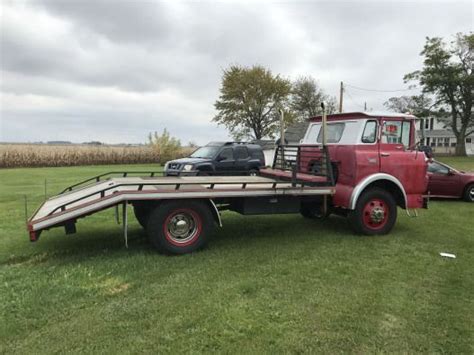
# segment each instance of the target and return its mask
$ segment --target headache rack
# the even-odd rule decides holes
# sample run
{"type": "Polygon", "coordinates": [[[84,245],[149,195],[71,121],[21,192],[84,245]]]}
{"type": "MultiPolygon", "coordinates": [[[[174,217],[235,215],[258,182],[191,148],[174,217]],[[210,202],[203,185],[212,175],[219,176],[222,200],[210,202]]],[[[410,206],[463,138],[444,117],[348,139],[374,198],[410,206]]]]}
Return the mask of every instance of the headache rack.
{"type": "Polygon", "coordinates": [[[277,146],[273,161],[272,168],[277,171],[291,172],[291,183],[313,184],[324,186],[329,186],[335,184],[331,163],[327,146],[323,145],[281,145],[277,146]]]}

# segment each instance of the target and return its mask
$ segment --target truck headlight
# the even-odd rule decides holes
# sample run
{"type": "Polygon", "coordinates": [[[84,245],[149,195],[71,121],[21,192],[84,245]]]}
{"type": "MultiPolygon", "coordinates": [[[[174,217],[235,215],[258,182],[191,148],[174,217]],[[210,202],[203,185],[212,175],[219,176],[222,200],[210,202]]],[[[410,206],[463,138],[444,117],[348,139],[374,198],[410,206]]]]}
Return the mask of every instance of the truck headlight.
{"type": "Polygon", "coordinates": [[[185,166],[184,164],[183,170],[186,171],[191,171],[193,169],[193,165],[187,164],[185,166]]]}

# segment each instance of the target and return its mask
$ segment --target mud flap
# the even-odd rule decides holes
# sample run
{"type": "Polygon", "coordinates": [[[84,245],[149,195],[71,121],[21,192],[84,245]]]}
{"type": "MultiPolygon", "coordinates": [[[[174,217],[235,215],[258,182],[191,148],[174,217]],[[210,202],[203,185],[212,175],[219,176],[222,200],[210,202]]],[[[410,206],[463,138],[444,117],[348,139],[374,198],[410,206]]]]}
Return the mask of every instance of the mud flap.
{"type": "Polygon", "coordinates": [[[64,225],[65,229],[65,231],[66,235],[75,234],[77,230],[76,229],[75,221],[71,222],[69,222],[64,225]]]}

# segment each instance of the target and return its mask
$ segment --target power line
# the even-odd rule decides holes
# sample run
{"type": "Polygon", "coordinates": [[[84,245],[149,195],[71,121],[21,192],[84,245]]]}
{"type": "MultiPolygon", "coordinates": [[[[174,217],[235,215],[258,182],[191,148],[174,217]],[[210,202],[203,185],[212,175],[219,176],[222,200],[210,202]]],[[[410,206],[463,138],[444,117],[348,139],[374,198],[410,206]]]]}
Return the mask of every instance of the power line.
{"type": "Polygon", "coordinates": [[[345,83],[344,85],[347,87],[350,87],[357,90],[375,92],[382,92],[386,93],[397,92],[404,92],[409,91],[416,90],[416,88],[400,89],[396,90],[387,90],[371,89],[363,88],[349,84],[345,83]]]}
{"type": "Polygon", "coordinates": [[[361,107],[361,108],[365,109],[364,105],[361,105],[355,101],[353,97],[351,96],[347,90],[343,91],[346,93],[349,98],[351,102],[357,106],[361,107]]]}

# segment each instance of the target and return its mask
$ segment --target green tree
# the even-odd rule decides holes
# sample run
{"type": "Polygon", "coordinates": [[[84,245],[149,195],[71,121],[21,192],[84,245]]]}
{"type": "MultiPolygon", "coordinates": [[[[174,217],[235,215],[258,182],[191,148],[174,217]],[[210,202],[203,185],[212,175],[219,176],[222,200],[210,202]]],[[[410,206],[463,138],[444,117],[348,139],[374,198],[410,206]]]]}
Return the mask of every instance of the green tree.
{"type": "MultiPolygon", "coordinates": [[[[267,137],[274,137],[279,130],[279,109],[285,109],[291,88],[291,83],[261,66],[255,66],[248,68],[234,65],[224,71],[219,99],[215,103],[215,107],[218,112],[213,120],[227,128],[235,139],[249,138],[260,139],[267,137]]],[[[285,115],[287,123],[292,119],[293,115],[285,115]]]]}
{"type": "Polygon", "coordinates": [[[327,113],[335,113],[337,105],[335,98],[325,94],[323,90],[319,86],[316,80],[311,77],[300,77],[293,83],[292,87],[290,103],[290,108],[294,113],[299,121],[306,121],[309,117],[313,117],[322,114],[321,102],[325,101],[327,106],[327,113]]]}
{"type": "Polygon", "coordinates": [[[440,114],[447,113],[449,117],[449,126],[457,138],[456,155],[466,155],[465,146],[465,137],[474,132],[474,119],[472,115],[474,80],[473,72],[474,58],[474,33],[466,34],[458,33],[453,41],[448,45],[439,37],[431,38],[427,37],[425,45],[421,54],[424,58],[424,65],[422,69],[408,74],[404,77],[405,82],[414,81],[419,82],[423,92],[431,94],[435,97],[434,107],[440,114]]]}
{"type": "Polygon", "coordinates": [[[179,139],[170,136],[170,135],[166,128],[165,128],[160,136],[156,131],[148,135],[149,144],[156,152],[159,158],[159,163],[163,164],[168,161],[180,157],[182,151],[181,147],[181,143],[179,139]]]}
{"type": "Polygon", "coordinates": [[[426,118],[436,114],[432,112],[433,103],[432,99],[422,94],[420,95],[407,96],[393,97],[389,98],[384,104],[384,105],[388,110],[401,113],[410,113],[420,118],[426,118]]]}

